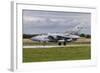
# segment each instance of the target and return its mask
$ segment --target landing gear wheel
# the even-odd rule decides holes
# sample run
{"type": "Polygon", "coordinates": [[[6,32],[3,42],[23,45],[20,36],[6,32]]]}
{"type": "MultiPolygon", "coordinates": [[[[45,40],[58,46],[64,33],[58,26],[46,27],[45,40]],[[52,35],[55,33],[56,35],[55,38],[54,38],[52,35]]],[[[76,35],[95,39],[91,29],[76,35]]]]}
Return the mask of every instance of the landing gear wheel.
{"type": "Polygon", "coordinates": [[[64,42],[63,45],[66,45],[66,42],[64,42]]]}
{"type": "Polygon", "coordinates": [[[61,42],[59,42],[58,45],[61,45],[61,42]]]}

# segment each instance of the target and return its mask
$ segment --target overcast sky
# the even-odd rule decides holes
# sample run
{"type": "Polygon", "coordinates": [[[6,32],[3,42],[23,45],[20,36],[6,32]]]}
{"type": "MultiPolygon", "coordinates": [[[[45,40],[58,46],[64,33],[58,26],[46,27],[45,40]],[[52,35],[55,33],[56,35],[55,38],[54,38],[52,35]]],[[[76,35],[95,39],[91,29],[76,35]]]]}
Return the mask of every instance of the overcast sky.
{"type": "Polygon", "coordinates": [[[68,12],[64,12],[48,11],[42,11],[36,10],[38,11],[34,10],[23,10],[23,33],[26,34],[34,34],[45,33],[49,33],[60,32],[60,33],[69,31],[70,30],[75,30],[73,31],[77,30],[76,27],[77,26],[83,27],[83,28],[80,32],[80,33],[84,33],[88,34],[92,33],[90,32],[91,30],[91,14],[89,13],[84,13],[68,12]]]}

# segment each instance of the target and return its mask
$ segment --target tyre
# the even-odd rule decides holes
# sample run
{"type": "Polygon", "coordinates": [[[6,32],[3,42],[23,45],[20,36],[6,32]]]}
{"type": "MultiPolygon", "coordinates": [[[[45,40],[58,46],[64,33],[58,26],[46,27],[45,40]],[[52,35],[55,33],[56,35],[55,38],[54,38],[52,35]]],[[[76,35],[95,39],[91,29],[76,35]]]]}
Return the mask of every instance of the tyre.
{"type": "Polygon", "coordinates": [[[64,42],[63,45],[66,45],[66,42],[64,42]]]}
{"type": "Polygon", "coordinates": [[[61,42],[59,42],[58,45],[61,45],[61,42]]]}

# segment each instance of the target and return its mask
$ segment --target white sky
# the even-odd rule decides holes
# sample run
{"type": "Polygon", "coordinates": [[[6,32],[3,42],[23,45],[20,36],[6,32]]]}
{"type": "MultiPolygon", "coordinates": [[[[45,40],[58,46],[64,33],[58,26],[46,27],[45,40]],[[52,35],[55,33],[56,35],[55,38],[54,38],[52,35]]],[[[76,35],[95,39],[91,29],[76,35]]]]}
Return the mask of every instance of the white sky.
{"type": "Polygon", "coordinates": [[[75,27],[80,25],[82,27],[86,27],[80,31],[80,33],[84,33],[89,34],[91,33],[91,14],[89,13],[82,13],[68,12],[64,12],[48,11],[41,11],[37,10],[39,11],[33,10],[23,10],[23,33],[26,34],[34,34],[45,33],[60,32],[66,32],[68,30],[74,30],[74,26],[75,27]]]}

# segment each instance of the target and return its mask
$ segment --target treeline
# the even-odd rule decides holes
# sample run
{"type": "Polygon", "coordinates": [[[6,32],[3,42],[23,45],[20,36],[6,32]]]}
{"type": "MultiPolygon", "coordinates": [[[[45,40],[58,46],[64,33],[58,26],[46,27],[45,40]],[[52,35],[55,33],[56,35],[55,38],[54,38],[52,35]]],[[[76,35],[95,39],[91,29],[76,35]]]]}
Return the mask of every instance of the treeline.
{"type": "Polygon", "coordinates": [[[23,34],[23,38],[31,38],[38,35],[39,34],[23,34]]]}
{"type": "Polygon", "coordinates": [[[80,37],[91,38],[91,35],[87,34],[82,34],[84,33],[80,34],[80,37]]]}

